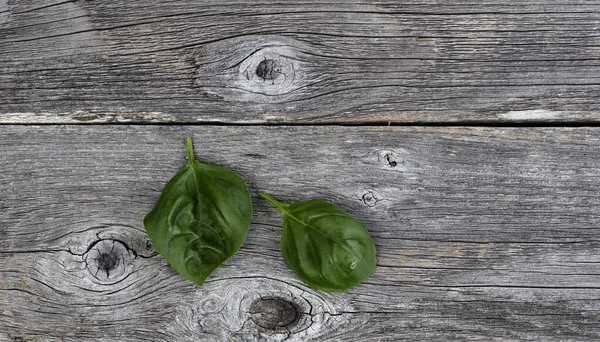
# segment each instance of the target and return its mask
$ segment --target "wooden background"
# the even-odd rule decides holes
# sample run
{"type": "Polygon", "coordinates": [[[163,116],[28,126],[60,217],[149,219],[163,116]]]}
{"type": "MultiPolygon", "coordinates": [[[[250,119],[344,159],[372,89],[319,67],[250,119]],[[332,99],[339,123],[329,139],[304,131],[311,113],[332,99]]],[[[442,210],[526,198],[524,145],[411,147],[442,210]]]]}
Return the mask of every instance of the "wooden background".
{"type": "Polygon", "coordinates": [[[599,0],[528,1],[353,1],[81,0],[0,0],[0,341],[599,341],[600,333],[600,6],[599,0]],[[185,140],[194,137],[197,160],[228,167],[248,182],[256,210],[245,246],[199,287],[180,277],[154,249],[143,228],[142,218],[153,206],[167,181],[185,164],[185,140]],[[277,211],[256,196],[262,190],[285,202],[322,198],[338,204],[367,225],[379,250],[376,275],[346,293],[331,295],[308,288],[287,268],[279,252],[282,219],[277,211]]]}

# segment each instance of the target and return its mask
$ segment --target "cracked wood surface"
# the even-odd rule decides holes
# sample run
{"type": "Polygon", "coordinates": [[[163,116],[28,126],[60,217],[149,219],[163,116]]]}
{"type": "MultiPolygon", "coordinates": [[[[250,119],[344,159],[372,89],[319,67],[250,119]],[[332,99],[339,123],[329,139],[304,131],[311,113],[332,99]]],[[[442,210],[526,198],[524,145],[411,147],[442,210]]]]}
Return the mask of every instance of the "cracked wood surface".
{"type": "Polygon", "coordinates": [[[0,126],[0,340],[5,341],[353,341],[598,341],[600,337],[600,246],[598,227],[600,220],[600,128],[293,127],[159,126],[71,126],[0,126]],[[182,278],[156,253],[143,229],[142,219],[156,201],[165,184],[186,163],[185,136],[194,137],[197,160],[229,167],[248,182],[256,209],[247,241],[238,253],[213,274],[201,288],[182,278]],[[255,195],[263,190],[286,202],[320,197],[338,204],[367,225],[379,250],[376,275],[347,293],[330,295],[305,287],[286,266],[280,254],[281,215],[255,195]]]}
{"type": "Polygon", "coordinates": [[[61,0],[0,0],[0,123],[158,122],[287,123],[341,122],[345,123],[510,122],[600,122],[600,94],[600,6],[597,0],[525,1],[502,0],[490,2],[428,0],[404,3],[388,0],[337,1],[325,0],[294,1],[188,0],[169,1],[61,0]]]}

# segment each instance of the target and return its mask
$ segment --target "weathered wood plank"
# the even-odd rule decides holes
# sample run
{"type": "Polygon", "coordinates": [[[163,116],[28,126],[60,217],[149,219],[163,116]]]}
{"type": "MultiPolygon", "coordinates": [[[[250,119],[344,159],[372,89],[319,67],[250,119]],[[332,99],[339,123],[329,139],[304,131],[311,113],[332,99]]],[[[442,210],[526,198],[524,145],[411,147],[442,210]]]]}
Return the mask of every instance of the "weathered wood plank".
{"type": "Polygon", "coordinates": [[[53,341],[191,341],[256,340],[433,341],[498,340],[507,341],[596,341],[600,339],[600,195],[600,129],[543,128],[538,129],[438,128],[242,127],[202,126],[0,126],[0,340],[53,341]],[[155,252],[143,230],[142,219],[156,201],[165,183],[185,162],[185,136],[195,138],[198,159],[231,168],[247,181],[253,195],[265,190],[285,202],[322,197],[338,204],[367,224],[378,248],[378,269],[372,279],[345,294],[329,295],[308,289],[285,265],[279,253],[280,215],[258,198],[250,233],[244,247],[200,288],[181,278],[155,252]]]}
{"type": "Polygon", "coordinates": [[[505,0],[489,2],[427,0],[400,4],[396,1],[290,1],[270,2],[181,0],[173,1],[44,0],[40,1],[0,0],[0,122],[22,123],[123,122],[429,122],[600,121],[600,34],[600,6],[596,0],[519,2],[505,0]]]}

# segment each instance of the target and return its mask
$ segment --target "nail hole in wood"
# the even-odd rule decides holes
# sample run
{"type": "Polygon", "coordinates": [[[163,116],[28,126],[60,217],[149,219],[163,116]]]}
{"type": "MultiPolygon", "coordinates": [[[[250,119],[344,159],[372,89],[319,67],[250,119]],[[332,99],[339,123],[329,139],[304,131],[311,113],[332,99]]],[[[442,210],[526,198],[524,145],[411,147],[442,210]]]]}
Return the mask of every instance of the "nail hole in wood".
{"type": "Polygon", "coordinates": [[[397,166],[397,162],[392,154],[386,154],[385,158],[388,163],[390,167],[395,167],[397,166]]]}

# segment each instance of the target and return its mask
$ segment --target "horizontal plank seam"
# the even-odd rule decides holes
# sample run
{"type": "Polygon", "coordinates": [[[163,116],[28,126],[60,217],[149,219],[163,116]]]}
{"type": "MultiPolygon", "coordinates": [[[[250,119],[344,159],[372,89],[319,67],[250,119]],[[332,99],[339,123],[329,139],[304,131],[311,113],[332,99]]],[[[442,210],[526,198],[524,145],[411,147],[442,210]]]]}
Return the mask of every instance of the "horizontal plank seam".
{"type": "Polygon", "coordinates": [[[588,128],[600,127],[600,120],[596,121],[583,121],[579,120],[575,121],[570,121],[533,121],[529,122],[523,121],[513,121],[509,122],[501,121],[482,121],[422,122],[418,121],[402,122],[383,121],[365,122],[281,122],[267,122],[263,123],[251,122],[217,122],[213,121],[209,122],[146,122],[142,121],[128,122],[79,122],[75,123],[71,122],[13,122],[0,123],[0,126],[198,126],[253,127],[317,127],[321,126],[346,127],[463,127],[518,128],[571,128],[575,127],[588,128]]]}

